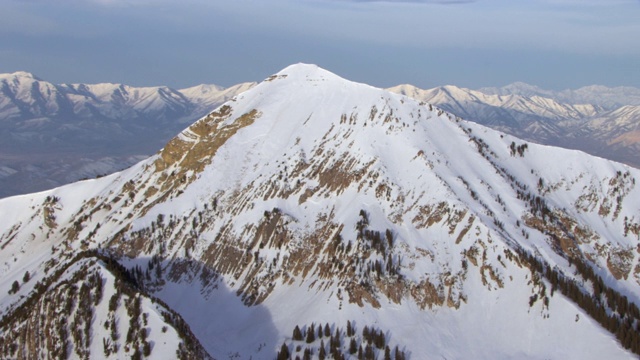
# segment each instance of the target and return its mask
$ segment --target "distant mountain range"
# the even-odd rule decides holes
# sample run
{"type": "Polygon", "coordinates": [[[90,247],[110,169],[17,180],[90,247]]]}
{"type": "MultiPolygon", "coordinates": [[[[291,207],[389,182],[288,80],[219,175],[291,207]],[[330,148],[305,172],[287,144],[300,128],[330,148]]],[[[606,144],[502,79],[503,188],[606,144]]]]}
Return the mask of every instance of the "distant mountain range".
{"type": "MultiPolygon", "coordinates": [[[[204,85],[178,90],[167,87],[135,87],[119,84],[84,84],[54,85],[26,72],[0,75],[0,197],[43,190],[84,178],[92,178],[128,167],[160,149],[174,134],[236,95],[252,87],[256,83],[245,83],[226,88],[213,85],[204,85]]],[[[551,91],[522,83],[515,83],[504,87],[473,90],[449,86],[425,90],[409,85],[402,85],[388,89],[434,105],[459,117],[480,123],[534,142],[582,150],[592,154],[640,167],[640,89],[625,87],[612,88],[593,86],[573,90],[551,91]]]]}
{"type": "Polygon", "coordinates": [[[200,117],[237,94],[255,85],[251,83],[240,84],[226,89],[215,85],[201,85],[185,89],[177,90],[167,87],[135,87],[119,84],[69,84],[57,85],[42,80],[27,72],[0,75],[0,197],[16,194],[42,190],[87,177],[93,177],[125,168],[160,149],[168,139],[200,117]]]}
{"type": "Polygon", "coordinates": [[[434,105],[458,116],[505,132],[538,143],[576,149],[595,155],[640,167],[640,89],[627,87],[613,88],[594,86],[558,92],[544,90],[522,83],[515,83],[502,88],[486,88],[479,90],[473,90],[451,86],[445,86],[427,90],[420,89],[410,85],[401,85],[388,89],[434,105]]]}
{"type": "Polygon", "coordinates": [[[603,107],[608,110],[613,110],[625,105],[633,105],[640,106],[640,89],[632,87],[619,87],[611,88],[599,85],[586,86],[573,90],[570,89],[561,91],[546,90],[535,86],[520,82],[516,82],[500,88],[490,87],[481,88],[477,91],[490,95],[519,95],[525,97],[531,97],[536,96],[558,100],[558,102],[570,104],[592,104],[603,107]]]}

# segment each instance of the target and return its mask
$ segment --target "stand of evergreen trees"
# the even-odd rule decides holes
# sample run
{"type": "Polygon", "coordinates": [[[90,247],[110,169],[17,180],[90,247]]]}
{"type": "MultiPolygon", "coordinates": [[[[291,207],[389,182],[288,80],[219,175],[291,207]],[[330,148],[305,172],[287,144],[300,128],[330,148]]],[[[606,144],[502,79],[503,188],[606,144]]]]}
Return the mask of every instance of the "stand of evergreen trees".
{"type": "Polygon", "coordinates": [[[640,310],[636,304],[628,300],[628,298],[605,284],[600,276],[595,273],[592,267],[579,258],[569,259],[583,279],[590,282],[593,286],[593,293],[589,293],[581,288],[576,281],[565,276],[556,269],[551,267],[539,259],[521,249],[518,249],[519,256],[528,264],[530,268],[546,278],[550,282],[552,289],[551,293],[557,290],[574,302],[603,327],[616,336],[622,346],[640,356],[640,310]]]}
{"type": "Polygon", "coordinates": [[[327,359],[342,359],[355,358],[359,360],[372,360],[376,359],[393,360],[405,360],[406,356],[404,351],[395,346],[393,350],[389,346],[384,330],[373,327],[364,326],[360,335],[356,330],[354,322],[348,321],[345,329],[335,326],[333,331],[328,323],[323,326],[312,324],[306,327],[295,326],[290,341],[283,342],[276,357],[277,360],[305,360],[315,358],[322,360],[327,359]]]}

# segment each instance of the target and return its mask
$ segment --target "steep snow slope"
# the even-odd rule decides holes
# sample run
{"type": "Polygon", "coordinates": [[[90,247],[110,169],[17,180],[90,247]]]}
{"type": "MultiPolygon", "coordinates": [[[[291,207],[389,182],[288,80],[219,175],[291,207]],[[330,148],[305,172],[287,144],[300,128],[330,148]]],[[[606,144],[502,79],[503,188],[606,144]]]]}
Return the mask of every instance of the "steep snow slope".
{"type": "MultiPolygon", "coordinates": [[[[637,244],[640,239],[640,193],[635,183],[640,171],[578,152],[532,144],[467,121],[405,96],[348,81],[315,66],[299,64],[287,68],[230,101],[176,136],[156,155],[120,173],[39,193],[0,200],[0,293],[6,294],[27,270],[38,276],[62,267],[81,250],[96,249],[130,268],[140,268],[135,280],[181,315],[206,350],[214,357],[271,358],[284,351],[302,356],[306,348],[318,357],[320,350],[346,353],[351,341],[382,358],[385,346],[398,347],[408,358],[633,358],[617,339],[630,348],[637,333],[640,272],[637,244]],[[312,324],[328,326],[331,337],[295,340],[295,326],[309,334],[312,324]],[[384,345],[366,349],[364,326],[384,331],[384,345]],[[591,301],[619,332],[612,334],[599,324],[587,302],[591,301]],[[349,323],[359,335],[344,335],[349,323]]],[[[11,294],[0,299],[3,315],[23,300],[11,294]]]]}

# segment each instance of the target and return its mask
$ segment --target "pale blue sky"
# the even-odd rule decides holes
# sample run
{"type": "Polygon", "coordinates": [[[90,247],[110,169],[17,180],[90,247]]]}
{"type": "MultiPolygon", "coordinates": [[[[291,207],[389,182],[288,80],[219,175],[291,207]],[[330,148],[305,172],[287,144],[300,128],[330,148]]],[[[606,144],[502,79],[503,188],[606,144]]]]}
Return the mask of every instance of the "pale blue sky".
{"type": "Polygon", "coordinates": [[[118,82],[136,85],[167,85],[178,88],[204,83],[214,83],[225,86],[246,81],[258,81],[290,64],[300,62],[314,63],[349,79],[385,87],[407,82],[425,88],[448,84],[467,87],[500,86],[516,81],[523,81],[546,88],[561,89],[596,84],[612,86],[627,85],[640,87],[640,0],[415,0],[411,1],[317,0],[0,0],[0,72],[29,71],[47,80],[58,83],[83,82],[118,82]]]}

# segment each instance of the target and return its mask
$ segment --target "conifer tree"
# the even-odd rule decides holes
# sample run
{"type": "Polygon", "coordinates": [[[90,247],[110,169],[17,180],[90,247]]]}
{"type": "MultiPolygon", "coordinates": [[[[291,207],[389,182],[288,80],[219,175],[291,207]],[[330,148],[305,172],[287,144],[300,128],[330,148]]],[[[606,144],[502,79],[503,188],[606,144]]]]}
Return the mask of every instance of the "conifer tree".
{"type": "Polygon", "coordinates": [[[357,353],[358,351],[358,346],[356,341],[354,337],[352,337],[350,343],[349,349],[349,353],[352,354],[352,355],[357,353]]]}
{"type": "Polygon", "coordinates": [[[142,354],[139,349],[140,348],[136,348],[131,358],[133,360],[141,360],[142,358],[142,354]]]}
{"type": "Polygon", "coordinates": [[[11,289],[9,292],[11,294],[17,293],[19,291],[20,287],[20,286],[17,280],[13,282],[11,289]]]}
{"type": "Polygon", "coordinates": [[[395,360],[405,360],[404,352],[399,350],[397,346],[395,348],[395,360]]]}
{"type": "Polygon", "coordinates": [[[320,345],[319,352],[319,360],[324,360],[326,356],[326,352],[324,346],[324,341],[322,340],[320,345]]]}
{"type": "Polygon", "coordinates": [[[315,340],[315,332],[313,329],[313,323],[312,326],[310,329],[309,328],[306,334],[306,342],[309,343],[313,343],[315,340]]]}
{"type": "Polygon", "coordinates": [[[297,341],[301,341],[303,340],[303,336],[301,331],[297,324],[293,331],[292,338],[297,341]]]}
{"type": "Polygon", "coordinates": [[[333,334],[330,338],[329,346],[330,350],[329,352],[335,357],[336,353],[337,355],[338,347],[334,338],[333,334]]]}
{"type": "Polygon", "coordinates": [[[288,360],[290,356],[289,350],[286,344],[287,343],[283,343],[281,347],[280,351],[277,356],[277,359],[280,360],[288,360]]]}
{"type": "Polygon", "coordinates": [[[328,323],[327,322],[324,328],[324,336],[326,337],[330,337],[331,335],[331,331],[328,323]]]}
{"type": "Polygon", "coordinates": [[[374,340],[375,346],[379,349],[383,349],[385,345],[385,336],[382,330],[381,330],[378,332],[374,330],[374,340]]]}
{"type": "Polygon", "coordinates": [[[374,360],[375,358],[375,353],[371,345],[367,345],[365,348],[364,355],[365,359],[370,360],[374,360]]]}

